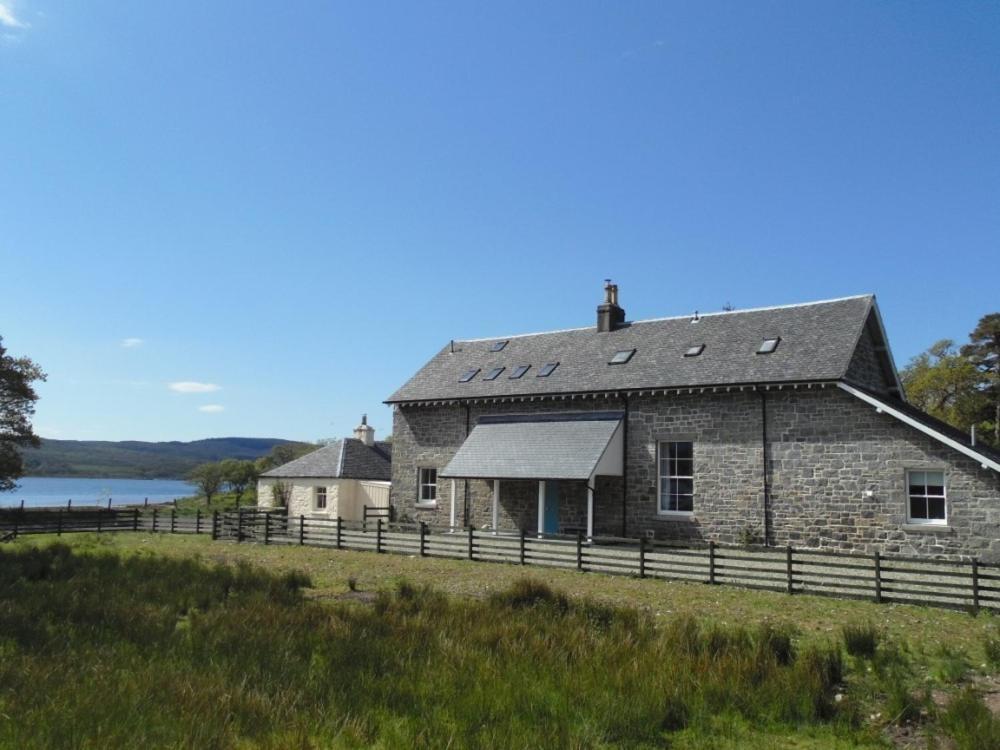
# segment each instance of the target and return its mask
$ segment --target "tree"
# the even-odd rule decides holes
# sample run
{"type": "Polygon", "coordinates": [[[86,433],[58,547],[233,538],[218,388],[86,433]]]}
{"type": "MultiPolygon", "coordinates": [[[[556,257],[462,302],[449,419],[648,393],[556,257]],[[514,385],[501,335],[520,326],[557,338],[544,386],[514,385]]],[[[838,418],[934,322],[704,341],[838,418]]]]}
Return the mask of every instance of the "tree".
{"type": "Polygon", "coordinates": [[[206,463],[198,466],[191,471],[188,478],[197,485],[202,494],[206,497],[206,504],[211,505],[212,499],[220,490],[225,480],[223,470],[220,463],[206,463]]]}
{"type": "Polygon", "coordinates": [[[287,508],[289,502],[291,497],[292,487],[291,483],[283,480],[279,480],[272,486],[272,495],[274,506],[280,508],[287,508]]]}
{"type": "Polygon", "coordinates": [[[7,355],[0,336],[0,492],[14,489],[16,479],[23,475],[24,467],[19,447],[40,447],[40,439],[33,432],[31,421],[38,396],[32,386],[33,381],[45,381],[46,375],[33,361],[25,357],[15,358],[7,355]]]}
{"type": "Polygon", "coordinates": [[[257,481],[258,473],[255,462],[250,460],[227,459],[221,462],[221,467],[224,479],[235,496],[237,507],[247,488],[257,481]]]}
{"type": "Polygon", "coordinates": [[[970,343],[962,347],[961,354],[967,358],[980,374],[979,390],[983,398],[983,407],[979,415],[988,428],[992,427],[992,441],[995,446],[1000,447],[1000,313],[992,313],[982,317],[970,336],[970,343]]]}
{"type": "Polygon", "coordinates": [[[282,443],[274,446],[268,454],[258,459],[256,465],[259,473],[265,472],[303,456],[319,448],[320,446],[308,443],[282,443]]]}
{"type": "Polygon", "coordinates": [[[976,388],[982,377],[970,360],[955,350],[954,341],[946,339],[934,343],[928,351],[914,357],[899,374],[910,402],[924,411],[954,426],[967,431],[977,420],[977,414],[981,411],[982,397],[976,388]]]}

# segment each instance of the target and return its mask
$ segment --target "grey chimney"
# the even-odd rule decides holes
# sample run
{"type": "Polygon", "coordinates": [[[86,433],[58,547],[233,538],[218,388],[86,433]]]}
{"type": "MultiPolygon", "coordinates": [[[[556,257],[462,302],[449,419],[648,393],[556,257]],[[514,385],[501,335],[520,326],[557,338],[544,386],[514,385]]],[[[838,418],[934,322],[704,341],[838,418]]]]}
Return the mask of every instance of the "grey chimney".
{"type": "Polygon", "coordinates": [[[624,325],[625,321],[625,310],[618,305],[618,286],[612,283],[610,279],[606,279],[604,288],[605,292],[605,300],[597,309],[597,332],[610,332],[624,325]]]}
{"type": "Polygon", "coordinates": [[[375,441],[374,438],[375,430],[367,424],[367,414],[362,414],[361,424],[354,429],[353,437],[361,441],[367,446],[373,446],[375,441]]]}

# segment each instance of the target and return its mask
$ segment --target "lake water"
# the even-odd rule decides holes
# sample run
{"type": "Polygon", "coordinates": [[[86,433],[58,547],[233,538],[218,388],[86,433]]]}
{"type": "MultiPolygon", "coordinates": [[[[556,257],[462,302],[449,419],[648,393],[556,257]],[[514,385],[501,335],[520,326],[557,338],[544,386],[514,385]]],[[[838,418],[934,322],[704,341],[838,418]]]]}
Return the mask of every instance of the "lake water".
{"type": "Polygon", "coordinates": [[[110,496],[113,505],[136,503],[142,503],[147,497],[150,503],[162,503],[196,494],[196,488],[191,483],[179,480],[161,480],[85,478],[24,477],[17,481],[18,487],[9,492],[0,492],[0,506],[19,506],[23,498],[25,507],[53,506],[66,505],[70,498],[74,506],[85,505],[106,504],[110,496]]]}

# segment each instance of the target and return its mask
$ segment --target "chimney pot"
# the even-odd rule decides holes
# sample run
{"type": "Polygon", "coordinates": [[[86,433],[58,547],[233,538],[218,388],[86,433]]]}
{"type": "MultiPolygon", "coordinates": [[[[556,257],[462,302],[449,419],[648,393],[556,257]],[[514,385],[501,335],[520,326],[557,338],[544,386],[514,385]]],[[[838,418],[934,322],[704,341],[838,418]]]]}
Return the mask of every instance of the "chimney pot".
{"type": "Polygon", "coordinates": [[[605,302],[597,307],[597,328],[599,332],[610,332],[624,325],[625,321],[625,311],[618,305],[618,287],[609,279],[605,279],[605,302]]]}

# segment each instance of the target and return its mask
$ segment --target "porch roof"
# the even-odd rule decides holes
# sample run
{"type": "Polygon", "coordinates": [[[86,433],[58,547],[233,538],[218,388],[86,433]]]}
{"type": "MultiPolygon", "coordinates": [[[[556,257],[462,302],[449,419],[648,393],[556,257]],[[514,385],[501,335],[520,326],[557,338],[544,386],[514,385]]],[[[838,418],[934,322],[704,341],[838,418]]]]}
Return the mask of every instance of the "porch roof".
{"type": "Polygon", "coordinates": [[[481,417],[451,461],[439,474],[443,478],[512,479],[571,479],[586,480],[595,475],[622,475],[622,411],[571,413],[491,416],[481,417]]]}

